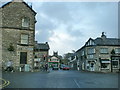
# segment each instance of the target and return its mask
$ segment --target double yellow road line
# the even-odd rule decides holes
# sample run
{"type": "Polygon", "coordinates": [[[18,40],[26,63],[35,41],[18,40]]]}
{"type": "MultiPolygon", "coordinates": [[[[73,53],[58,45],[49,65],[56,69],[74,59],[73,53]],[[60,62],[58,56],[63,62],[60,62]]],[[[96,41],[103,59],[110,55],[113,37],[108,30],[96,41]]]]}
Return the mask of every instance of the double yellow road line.
{"type": "Polygon", "coordinates": [[[4,79],[0,78],[0,83],[1,81],[0,88],[3,88],[9,85],[10,83],[11,82],[4,79]]]}

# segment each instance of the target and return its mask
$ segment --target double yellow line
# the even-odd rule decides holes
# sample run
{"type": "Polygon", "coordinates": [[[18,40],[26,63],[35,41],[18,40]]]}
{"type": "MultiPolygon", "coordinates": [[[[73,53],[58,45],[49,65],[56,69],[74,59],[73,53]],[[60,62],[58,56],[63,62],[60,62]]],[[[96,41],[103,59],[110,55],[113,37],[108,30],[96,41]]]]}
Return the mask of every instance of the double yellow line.
{"type": "Polygon", "coordinates": [[[0,84],[0,89],[5,87],[9,85],[10,83],[10,81],[6,81],[5,79],[0,78],[0,82],[2,82],[2,84],[0,84]]]}

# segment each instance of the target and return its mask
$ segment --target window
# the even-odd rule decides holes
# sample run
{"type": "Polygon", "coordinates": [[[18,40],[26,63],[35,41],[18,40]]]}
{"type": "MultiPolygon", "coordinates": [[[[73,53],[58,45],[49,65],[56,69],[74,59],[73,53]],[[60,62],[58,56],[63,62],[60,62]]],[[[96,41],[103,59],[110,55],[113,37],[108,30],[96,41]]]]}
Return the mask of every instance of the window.
{"type": "Polygon", "coordinates": [[[88,54],[94,54],[95,53],[95,49],[93,48],[88,48],[88,54]]]}
{"type": "Polygon", "coordinates": [[[95,44],[91,39],[87,44],[87,46],[91,45],[95,45],[95,44]]]}
{"type": "Polygon", "coordinates": [[[86,55],[85,54],[85,51],[82,51],[82,56],[86,55]]]}
{"type": "Polygon", "coordinates": [[[25,17],[22,19],[22,27],[28,28],[29,26],[29,20],[30,22],[29,18],[25,17]]]}
{"type": "Polygon", "coordinates": [[[86,58],[91,59],[93,58],[93,55],[87,55],[89,56],[86,58]]]}
{"type": "Polygon", "coordinates": [[[100,53],[107,54],[108,52],[108,48],[101,48],[100,51],[100,53]]]}
{"type": "Polygon", "coordinates": [[[115,48],[115,53],[119,54],[120,52],[120,48],[115,48]]]}
{"type": "Polygon", "coordinates": [[[24,34],[22,34],[21,37],[21,44],[28,44],[28,35],[24,34]]]}
{"type": "Polygon", "coordinates": [[[101,63],[101,68],[105,68],[108,69],[109,67],[108,68],[109,64],[107,63],[101,63]]]}
{"type": "Polygon", "coordinates": [[[110,67],[110,63],[111,63],[109,59],[101,59],[101,68],[105,69],[109,69],[110,67]]]}
{"type": "Polygon", "coordinates": [[[113,60],[112,63],[112,67],[114,68],[118,68],[119,64],[119,61],[117,60],[113,60]]]}

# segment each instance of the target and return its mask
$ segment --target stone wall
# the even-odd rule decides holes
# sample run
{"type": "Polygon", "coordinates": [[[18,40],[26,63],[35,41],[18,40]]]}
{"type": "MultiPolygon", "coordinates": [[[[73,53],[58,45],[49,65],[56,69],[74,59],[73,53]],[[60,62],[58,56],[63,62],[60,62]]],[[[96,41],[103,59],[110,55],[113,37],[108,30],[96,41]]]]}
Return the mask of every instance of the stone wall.
{"type": "Polygon", "coordinates": [[[20,60],[20,52],[27,52],[28,56],[27,57],[28,64],[31,64],[32,65],[33,56],[33,52],[34,42],[33,44],[34,39],[33,35],[33,31],[18,30],[14,29],[3,29],[2,34],[3,35],[2,40],[2,47],[3,45],[2,50],[2,55],[4,63],[3,61],[4,65],[5,63],[5,62],[9,61],[7,60],[12,60],[14,63],[13,62],[14,66],[19,66],[20,62],[19,64],[20,60]],[[24,46],[24,44],[22,47],[20,42],[21,34],[22,34],[24,33],[29,35],[29,44],[28,46],[24,46]],[[8,49],[11,43],[12,43],[13,47],[14,47],[14,51],[9,51],[8,49]]]}
{"type": "MultiPolygon", "coordinates": [[[[83,49],[82,49],[78,52],[77,53],[78,58],[80,63],[80,67],[84,66],[81,64],[84,62],[86,63],[84,64],[86,68],[86,64],[89,64],[87,62],[91,60],[91,61],[95,61],[95,71],[98,72],[111,72],[111,64],[110,62],[108,66],[109,68],[108,69],[104,68],[106,69],[101,68],[100,59],[99,61],[100,57],[102,59],[109,59],[111,63],[111,51],[116,48],[119,48],[119,46],[98,46],[92,47],[93,46],[89,47],[86,47],[83,49]],[[91,54],[93,55],[93,58],[89,59],[88,58],[84,59],[81,59],[82,53],[83,50],[85,50],[85,55],[87,56],[88,55],[87,52],[87,48],[95,48],[95,54],[91,54]],[[101,54],[100,52],[100,48],[108,48],[108,53],[106,54],[101,54]]],[[[115,71],[114,69],[114,72],[119,71],[117,70],[115,71]]],[[[87,70],[87,68],[84,69],[87,70]]]]}
{"type": "MultiPolygon", "coordinates": [[[[2,9],[2,27],[0,27],[1,32],[0,35],[2,32],[2,62],[4,67],[5,67],[5,63],[10,60],[14,61],[13,62],[13,65],[15,69],[19,67],[20,67],[20,52],[27,52],[27,64],[31,65],[32,67],[33,63],[33,58],[34,60],[33,53],[34,48],[35,34],[35,14],[25,3],[21,2],[12,2],[10,3],[4,7],[2,8],[0,8],[1,11],[2,9]],[[22,25],[22,18],[24,17],[28,17],[30,20],[30,24],[28,28],[23,28],[22,25]],[[21,44],[21,34],[27,34],[28,36],[28,41],[29,41],[27,45],[21,44]],[[13,51],[8,50],[10,46],[11,45],[12,45],[14,49],[13,51]]],[[[1,38],[1,34],[0,36],[1,38]]]]}
{"type": "Polygon", "coordinates": [[[11,3],[7,5],[3,8],[2,9],[2,20],[3,18],[2,23],[2,27],[5,27],[18,28],[22,29],[22,18],[25,17],[29,17],[30,19],[30,25],[29,29],[30,29],[34,30],[35,26],[34,22],[35,24],[35,15],[31,10],[31,9],[27,7],[24,3],[20,2],[11,2],[11,3]]]}

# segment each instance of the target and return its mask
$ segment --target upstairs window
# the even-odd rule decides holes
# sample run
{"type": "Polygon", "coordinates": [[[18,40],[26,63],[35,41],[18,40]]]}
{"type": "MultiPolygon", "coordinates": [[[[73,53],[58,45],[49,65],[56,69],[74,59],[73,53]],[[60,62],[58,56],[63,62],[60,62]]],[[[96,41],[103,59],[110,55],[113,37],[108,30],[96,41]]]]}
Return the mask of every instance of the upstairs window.
{"type": "Polygon", "coordinates": [[[22,34],[21,37],[21,44],[28,44],[28,35],[24,34],[22,34]]]}
{"type": "Polygon", "coordinates": [[[85,51],[82,51],[82,56],[86,55],[85,54],[85,51]]]}
{"type": "Polygon", "coordinates": [[[27,28],[29,27],[29,22],[30,24],[29,20],[30,21],[28,17],[24,17],[23,19],[22,17],[22,27],[27,28]]]}
{"type": "Polygon", "coordinates": [[[101,48],[100,51],[101,54],[108,54],[108,48],[101,48]]]}
{"type": "Polygon", "coordinates": [[[115,48],[115,52],[116,54],[120,54],[120,48],[115,48]]]}
{"type": "Polygon", "coordinates": [[[87,44],[87,46],[91,45],[95,45],[95,44],[91,39],[87,44]]]}
{"type": "Polygon", "coordinates": [[[95,48],[88,48],[88,52],[87,50],[88,54],[94,54],[95,52],[95,48]]]}

